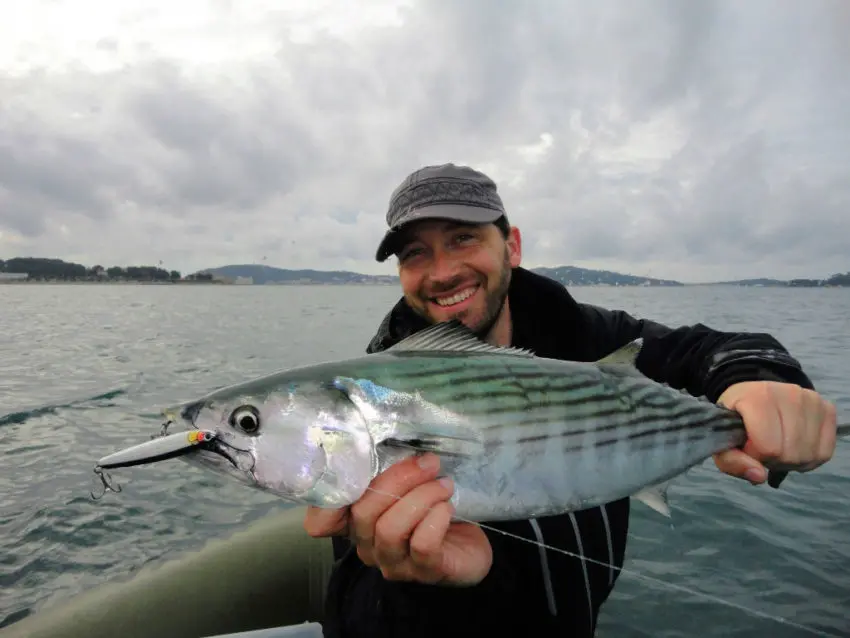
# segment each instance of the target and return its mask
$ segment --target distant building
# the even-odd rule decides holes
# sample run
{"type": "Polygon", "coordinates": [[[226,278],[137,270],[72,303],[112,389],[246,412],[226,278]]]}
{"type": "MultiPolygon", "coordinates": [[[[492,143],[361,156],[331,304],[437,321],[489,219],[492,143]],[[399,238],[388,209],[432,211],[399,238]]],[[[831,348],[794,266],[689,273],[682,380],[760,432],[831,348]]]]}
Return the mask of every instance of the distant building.
{"type": "Polygon", "coordinates": [[[12,273],[0,272],[0,283],[4,282],[8,282],[19,281],[27,280],[29,276],[28,273],[12,273]]]}

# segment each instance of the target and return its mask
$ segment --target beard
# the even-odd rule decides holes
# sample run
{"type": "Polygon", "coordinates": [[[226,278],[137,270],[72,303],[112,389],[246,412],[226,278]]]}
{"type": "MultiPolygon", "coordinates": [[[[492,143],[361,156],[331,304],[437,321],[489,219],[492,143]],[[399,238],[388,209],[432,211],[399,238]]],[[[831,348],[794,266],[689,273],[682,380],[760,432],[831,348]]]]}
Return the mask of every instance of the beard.
{"type": "Polygon", "coordinates": [[[511,280],[512,269],[507,247],[506,248],[495,289],[486,293],[485,302],[485,312],[479,324],[471,327],[474,333],[484,340],[489,334],[500,315],[507,299],[511,280]]]}
{"type": "MultiPolygon", "coordinates": [[[[479,338],[486,339],[499,317],[506,302],[511,281],[512,270],[508,248],[505,247],[502,263],[494,288],[490,290],[485,289],[485,285],[481,283],[481,291],[485,296],[484,302],[485,306],[483,315],[477,324],[468,326],[479,338]]],[[[416,307],[419,305],[410,304],[415,312],[431,323],[435,323],[435,319],[428,311],[427,301],[424,307],[416,307]]],[[[462,279],[458,279],[446,283],[442,288],[450,291],[460,283],[462,279]]],[[[457,319],[463,319],[459,315],[457,319]]]]}

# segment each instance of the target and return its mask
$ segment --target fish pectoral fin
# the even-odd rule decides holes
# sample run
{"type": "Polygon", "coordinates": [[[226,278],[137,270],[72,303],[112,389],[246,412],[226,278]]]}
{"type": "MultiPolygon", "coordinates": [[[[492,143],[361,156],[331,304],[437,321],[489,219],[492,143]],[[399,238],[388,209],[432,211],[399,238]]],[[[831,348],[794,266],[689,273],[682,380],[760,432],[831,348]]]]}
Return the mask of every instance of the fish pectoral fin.
{"type": "Polygon", "coordinates": [[[448,450],[462,442],[469,450],[483,450],[479,432],[460,421],[457,415],[425,401],[417,395],[395,391],[366,379],[338,376],[333,379],[332,386],[338,390],[345,393],[363,416],[376,444],[389,444],[420,449],[448,450]],[[392,431],[385,430],[387,421],[393,423],[392,431]]]}
{"type": "Polygon", "coordinates": [[[481,451],[481,447],[473,441],[452,438],[432,437],[425,435],[415,438],[405,438],[391,437],[384,440],[379,444],[380,446],[410,449],[422,453],[430,452],[442,456],[470,457],[481,451]]]}
{"type": "Polygon", "coordinates": [[[534,356],[532,351],[513,347],[495,346],[483,340],[474,332],[459,320],[455,319],[448,321],[440,322],[423,329],[400,341],[385,351],[394,353],[413,352],[472,352],[530,357],[534,356]]]}
{"type": "Polygon", "coordinates": [[[432,452],[439,455],[469,457],[484,453],[484,445],[479,432],[460,424],[427,417],[413,422],[397,422],[393,431],[386,434],[378,443],[388,447],[400,447],[414,450],[421,453],[432,452]]]}
{"type": "Polygon", "coordinates": [[[671,518],[671,512],[668,499],[668,494],[669,480],[659,484],[647,487],[634,494],[633,497],[668,518],[671,518]]]}

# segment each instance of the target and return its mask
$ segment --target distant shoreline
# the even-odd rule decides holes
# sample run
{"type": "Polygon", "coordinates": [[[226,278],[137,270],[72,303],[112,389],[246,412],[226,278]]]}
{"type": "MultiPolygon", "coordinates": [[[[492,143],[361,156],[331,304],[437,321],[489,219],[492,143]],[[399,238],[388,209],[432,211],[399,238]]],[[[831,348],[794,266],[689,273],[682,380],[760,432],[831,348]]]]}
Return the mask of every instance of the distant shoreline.
{"type": "Polygon", "coordinates": [[[94,285],[98,286],[119,285],[227,285],[231,285],[226,282],[216,281],[192,281],[188,280],[172,281],[149,281],[115,280],[93,281],[79,280],[81,281],[67,280],[35,280],[31,279],[21,280],[6,280],[0,279],[0,285],[14,285],[18,286],[31,285],[94,285]]]}
{"type": "MultiPolygon", "coordinates": [[[[195,286],[256,287],[284,287],[315,286],[330,287],[398,287],[398,282],[269,282],[261,284],[232,282],[217,280],[139,281],[125,280],[82,281],[58,280],[0,280],[0,286],[160,286],[195,286]]],[[[675,286],[651,285],[628,283],[568,283],[563,285],[569,288],[669,288],[696,287],[753,288],[788,289],[838,289],[847,287],[838,285],[799,286],[787,285],[761,285],[726,283],[690,283],[682,282],[675,286]]]]}
{"type": "Polygon", "coordinates": [[[0,280],[0,286],[6,285],[22,286],[31,285],[35,286],[52,285],[85,286],[149,285],[168,286],[198,286],[202,285],[213,286],[240,287],[257,287],[334,286],[341,287],[345,286],[354,287],[397,287],[399,283],[387,282],[270,282],[260,284],[250,284],[218,280],[210,281],[193,281],[189,280],[169,281],[133,281],[129,280],[121,281],[108,280],[100,281],[43,280],[0,280]]]}
{"type": "MultiPolygon", "coordinates": [[[[169,270],[156,266],[87,266],[57,259],[26,257],[17,257],[7,260],[0,260],[0,283],[9,284],[66,285],[173,285],[178,284],[320,286],[401,286],[398,275],[372,275],[342,270],[290,269],[258,264],[234,264],[201,270],[185,276],[179,270],[169,270]]],[[[637,287],[728,286],[743,288],[809,288],[850,287],[850,273],[836,274],[826,278],[798,278],[787,280],[772,278],[750,278],[704,282],[686,282],[565,265],[553,267],[530,267],[531,272],[551,279],[569,288],[594,287],[630,288],[637,287]]]]}

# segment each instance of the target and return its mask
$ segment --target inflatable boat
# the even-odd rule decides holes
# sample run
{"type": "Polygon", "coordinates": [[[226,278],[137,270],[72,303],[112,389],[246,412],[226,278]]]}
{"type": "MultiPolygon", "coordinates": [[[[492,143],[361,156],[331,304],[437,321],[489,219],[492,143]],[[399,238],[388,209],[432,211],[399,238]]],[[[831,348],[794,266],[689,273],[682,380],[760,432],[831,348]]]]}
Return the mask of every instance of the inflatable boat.
{"type": "Polygon", "coordinates": [[[304,508],[292,508],[265,518],[227,538],[210,541],[200,549],[159,565],[144,568],[127,580],[107,583],[38,612],[0,630],[1,638],[320,638],[324,595],[333,562],[332,546],[329,539],[313,539],[303,529],[304,508]]]}

